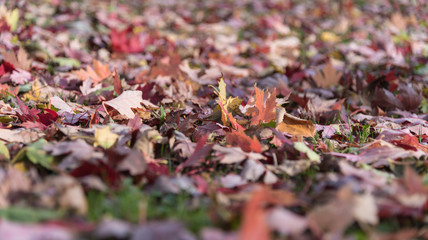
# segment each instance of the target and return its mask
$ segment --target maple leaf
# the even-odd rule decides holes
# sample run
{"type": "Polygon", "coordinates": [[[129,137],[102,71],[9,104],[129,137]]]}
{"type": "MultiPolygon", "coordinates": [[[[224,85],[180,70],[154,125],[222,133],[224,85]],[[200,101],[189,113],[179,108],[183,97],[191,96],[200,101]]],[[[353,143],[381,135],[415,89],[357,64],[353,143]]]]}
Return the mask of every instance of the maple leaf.
{"type": "Polygon", "coordinates": [[[31,80],[31,74],[28,72],[21,69],[16,69],[18,70],[13,71],[10,77],[10,78],[12,81],[14,83],[18,85],[22,85],[26,83],[31,80]]]}
{"type": "Polygon", "coordinates": [[[0,49],[0,52],[3,56],[4,61],[8,62],[10,64],[15,68],[20,69],[27,71],[30,70],[31,66],[32,60],[28,58],[28,55],[26,51],[22,48],[19,49],[17,54],[16,54],[12,51],[6,51],[4,48],[0,49]]]}
{"type": "Polygon", "coordinates": [[[223,77],[221,77],[219,82],[219,86],[218,90],[212,86],[210,86],[214,88],[214,92],[216,93],[219,98],[217,101],[219,107],[216,107],[213,112],[212,116],[216,116],[217,114],[221,112],[221,119],[224,125],[227,126],[232,126],[232,128],[242,131],[245,130],[238,122],[234,117],[232,113],[236,113],[240,112],[239,107],[242,102],[242,100],[237,97],[233,98],[231,97],[227,98],[226,89],[226,85],[224,81],[223,77]]]}
{"type": "Polygon", "coordinates": [[[102,128],[97,128],[94,135],[95,141],[94,145],[103,147],[104,149],[108,149],[114,145],[119,136],[111,131],[109,126],[102,128]]]}
{"type": "Polygon", "coordinates": [[[230,124],[228,124],[229,122],[233,129],[235,129],[239,131],[244,131],[245,129],[245,128],[241,126],[229,111],[224,107],[222,102],[220,101],[218,101],[218,103],[220,106],[222,110],[222,121],[224,125],[228,126],[230,124]],[[227,118],[229,121],[228,123],[227,118]]]}
{"type": "Polygon", "coordinates": [[[318,87],[325,88],[335,85],[338,83],[343,73],[339,71],[334,68],[331,61],[329,61],[324,67],[322,70],[318,70],[314,76],[311,76],[314,80],[318,87]]]}
{"type": "Polygon", "coordinates": [[[275,120],[276,116],[276,111],[275,113],[276,105],[276,88],[267,98],[265,103],[264,101],[264,97],[265,93],[264,90],[262,91],[255,86],[255,95],[256,93],[255,102],[255,107],[248,109],[247,114],[251,116],[252,116],[251,123],[251,125],[256,125],[256,124],[269,122],[273,120],[275,120]]]}
{"type": "Polygon", "coordinates": [[[95,59],[94,58],[93,63],[94,68],[90,67],[91,66],[86,66],[86,70],[82,69],[74,71],[71,72],[76,75],[80,80],[84,81],[88,79],[89,78],[93,84],[94,85],[96,85],[106,78],[112,75],[109,69],[108,64],[103,64],[99,61],[95,59]]]}
{"type": "Polygon", "coordinates": [[[234,132],[228,133],[226,135],[227,140],[231,146],[239,146],[243,151],[248,152],[253,152],[260,153],[262,152],[261,145],[257,138],[254,136],[251,138],[241,131],[232,131],[234,132]]]}
{"type": "Polygon", "coordinates": [[[134,108],[142,108],[141,103],[142,103],[151,107],[157,108],[157,106],[153,104],[146,100],[142,100],[142,92],[140,91],[132,91],[128,90],[130,91],[125,91],[119,96],[118,97],[108,101],[104,101],[103,103],[104,107],[109,106],[113,108],[123,115],[130,119],[134,118],[135,114],[132,110],[134,108]]]}
{"type": "Polygon", "coordinates": [[[141,41],[140,35],[136,34],[132,32],[132,28],[131,27],[121,31],[114,29],[110,30],[110,35],[112,43],[113,49],[115,52],[122,53],[136,53],[141,52],[143,51],[147,41],[147,36],[143,44],[141,41]]]}

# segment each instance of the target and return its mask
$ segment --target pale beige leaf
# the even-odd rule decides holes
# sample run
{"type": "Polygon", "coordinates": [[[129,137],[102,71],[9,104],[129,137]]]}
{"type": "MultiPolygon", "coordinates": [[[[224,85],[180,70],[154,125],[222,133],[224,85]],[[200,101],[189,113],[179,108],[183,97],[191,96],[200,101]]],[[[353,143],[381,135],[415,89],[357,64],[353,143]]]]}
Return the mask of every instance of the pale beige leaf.
{"type": "Polygon", "coordinates": [[[118,111],[120,114],[125,115],[128,119],[134,118],[135,114],[132,110],[132,108],[142,108],[141,103],[144,102],[142,98],[142,92],[140,91],[125,91],[119,96],[111,100],[103,102],[103,105],[106,105],[111,107],[118,111]]]}

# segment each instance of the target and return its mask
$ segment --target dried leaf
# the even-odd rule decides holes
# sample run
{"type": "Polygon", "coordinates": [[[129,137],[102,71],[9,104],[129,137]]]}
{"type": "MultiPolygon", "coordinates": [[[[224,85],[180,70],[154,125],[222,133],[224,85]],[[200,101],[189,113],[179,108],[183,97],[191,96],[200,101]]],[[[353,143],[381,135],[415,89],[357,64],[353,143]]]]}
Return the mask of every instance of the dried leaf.
{"type": "Polygon", "coordinates": [[[243,151],[248,152],[252,152],[261,153],[261,145],[257,138],[254,135],[252,139],[244,133],[242,132],[236,131],[232,131],[234,132],[228,133],[226,134],[226,138],[229,144],[233,146],[239,146],[243,151]]]}
{"type": "Polygon", "coordinates": [[[9,52],[4,49],[0,49],[0,53],[3,55],[4,61],[5,61],[13,65],[13,67],[26,71],[30,70],[31,66],[32,60],[28,58],[28,54],[27,53],[23,48],[19,48],[17,55],[12,51],[9,52]]]}
{"type": "Polygon", "coordinates": [[[267,214],[263,207],[266,200],[267,190],[263,188],[255,191],[250,199],[246,204],[243,211],[243,218],[241,227],[240,232],[240,239],[251,240],[270,240],[269,229],[267,223],[267,214]]]}
{"type": "Polygon", "coordinates": [[[76,75],[80,80],[85,81],[88,79],[91,79],[92,85],[96,85],[106,78],[112,75],[109,69],[108,64],[103,64],[99,61],[95,59],[94,58],[93,63],[94,68],[90,67],[91,66],[86,66],[86,70],[82,69],[71,72],[76,75]]]}
{"type": "Polygon", "coordinates": [[[281,132],[285,132],[292,135],[296,136],[305,137],[314,137],[316,132],[315,130],[315,126],[311,121],[298,118],[286,113],[285,109],[281,108],[278,108],[276,114],[277,114],[276,123],[276,129],[281,132]]]}
{"type": "Polygon", "coordinates": [[[95,136],[95,141],[94,146],[100,146],[104,148],[105,149],[107,149],[113,146],[118,138],[119,136],[111,131],[109,126],[102,128],[97,128],[95,131],[94,138],[95,136]]]}
{"type": "Polygon", "coordinates": [[[130,119],[134,118],[135,114],[132,110],[134,108],[142,108],[141,104],[143,101],[142,96],[142,92],[140,91],[131,91],[129,90],[124,92],[119,96],[118,97],[108,101],[104,101],[103,104],[105,106],[109,106],[113,108],[119,112],[120,114],[124,115],[129,119],[130,119]]]}
{"type": "Polygon", "coordinates": [[[276,115],[275,108],[276,110],[276,89],[266,98],[266,102],[264,102],[264,91],[262,91],[255,86],[255,95],[256,93],[255,102],[255,107],[248,109],[247,114],[248,115],[252,116],[251,123],[252,125],[256,125],[256,124],[269,122],[275,119],[276,115]]]}
{"type": "Polygon", "coordinates": [[[329,61],[323,68],[322,70],[318,70],[314,76],[312,76],[312,77],[317,85],[319,87],[323,88],[327,88],[338,84],[340,79],[343,73],[335,69],[331,61],[329,61]]]}

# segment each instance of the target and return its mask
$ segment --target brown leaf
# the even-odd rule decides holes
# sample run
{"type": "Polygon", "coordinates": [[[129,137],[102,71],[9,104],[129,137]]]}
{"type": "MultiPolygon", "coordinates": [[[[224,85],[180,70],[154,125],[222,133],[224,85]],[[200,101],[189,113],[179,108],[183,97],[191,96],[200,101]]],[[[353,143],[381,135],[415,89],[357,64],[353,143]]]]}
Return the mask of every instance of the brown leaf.
{"type": "Polygon", "coordinates": [[[331,61],[329,61],[324,67],[322,70],[318,70],[314,76],[311,76],[314,80],[318,87],[325,88],[332,86],[337,85],[343,73],[339,71],[334,68],[331,61]]]}
{"type": "Polygon", "coordinates": [[[311,121],[298,118],[291,115],[287,113],[286,112],[284,108],[278,108],[277,111],[277,120],[276,118],[277,124],[276,129],[281,132],[286,132],[289,134],[300,137],[314,137],[316,132],[315,130],[315,126],[311,121]]]}
{"type": "Polygon", "coordinates": [[[121,83],[121,81],[118,74],[116,70],[115,70],[113,74],[114,74],[114,88],[115,92],[119,95],[122,94],[123,90],[121,83]]]}
{"type": "Polygon", "coordinates": [[[397,108],[400,109],[404,109],[404,108],[400,100],[391,92],[383,88],[376,88],[375,92],[374,93],[372,101],[372,105],[377,106],[383,107],[387,110],[393,110],[397,108]]]}
{"type": "Polygon", "coordinates": [[[410,110],[408,111],[416,110],[419,106],[423,98],[422,94],[419,92],[417,92],[411,84],[407,83],[408,84],[400,84],[399,93],[399,97],[403,106],[405,110],[410,110]]]}

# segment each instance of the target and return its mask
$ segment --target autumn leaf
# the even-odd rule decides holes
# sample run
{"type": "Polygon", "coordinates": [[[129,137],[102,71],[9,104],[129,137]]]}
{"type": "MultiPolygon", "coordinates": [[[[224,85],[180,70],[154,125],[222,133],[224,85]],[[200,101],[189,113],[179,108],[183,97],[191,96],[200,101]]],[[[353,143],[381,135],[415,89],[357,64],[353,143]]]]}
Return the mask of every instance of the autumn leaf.
{"type": "Polygon", "coordinates": [[[14,68],[19,69],[26,71],[30,70],[32,61],[28,56],[27,52],[22,48],[19,48],[18,53],[16,54],[12,51],[6,51],[4,48],[0,49],[0,52],[3,56],[4,61],[5,61],[13,65],[14,68]]]}
{"type": "Polygon", "coordinates": [[[219,107],[216,107],[213,112],[212,116],[215,118],[216,115],[221,112],[221,120],[225,126],[232,126],[232,128],[242,131],[245,130],[238,122],[232,114],[240,112],[239,107],[242,102],[242,100],[237,97],[233,98],[231,97],[227,98],[226,87],[223,77],[221,77],[219,83],[218,90],[212,86],[215,92],[219,99],[217,101],[219,107]]]}
{"type": "Polygon", "coordinates": [[[267,189],[263,188],[254,192],[250,199],[246,204],[243,211],[243,218],[241,227],[240,232],[240,239],[244,240],[269,240],[270,236],[269,229],[267,223],[267,213],[263,205],[266,201],[267,189]]]}
{"type": "Polygon", "coordinates": [[[119,95],[122,94],[123,90],[121,83],[121,81],[118,74],[116,70],[115,70],[113,74],[114,76],[114,88],[115,92],[119,95]]]}
{"type": "Polygon", "coordinates": [[[80,80],[84,81],[88,79],[89,78],[93,84],[94,85],[96,85],[106,78],[112,75],[109,69],[108,64],[103,64],[99,61],[95,59],[93,61],[93,68],[88,65],[86,66],[86,70],[82,69],[74,71],[71,72],[76,75],[80,80]]]}
{"type": "Polygon", "coordinates": [[[255,86],[255,107],[251,108],[248,109],[247,114],[251,116],[251,125],[256,125],[256,124],[269,122],[275,119],[276,117],[276,111],[275,113],[276,105],[276,89],[267,97],[266,102],[264,102],[265,94],[264,90],[262,90],[262,91],[255,86]]]}
{"type": "Polygon", "coordinates": [[[322,70],[318,70],[314,76],[312,76],[312,77],[317,85],[319,87],[323,88],[327,88],[338,84],[340,79],[343,73],[335,69],[331,61],[329,61],[324,67],[322,70]]]}
{"type": "Polygon", "coordinates": [[[125,91],[119,96],[118,97],[108,101],[103,102],[104,107],[109,106],[113,108],[123,115],[130,119],[134,118],[135,114],[132,109],[135,108],[142,108],[141,104],[143,101],[142,96],[142,92],[140,91],[125,91]]]}
{"type": "Polygon", "coordinates": [[[107,149],[113,146],[117,139],[120,136],[112,132],[111,131],[109,126],[106,127],[102,128],[97,128],[95,131],[95,136],[94,134],[95,140],[95,141],[94,145],[104,147],[102,148],[107,149]]]}
{"type": "Polygon", "coordinates": [[[315,126],[311,121],[298,118],[287,113],[286,112],[284,108],[278,108],[277,110],[276,129],[281,132],[285,132],[292,135],[300,137],[314,137],[315,135],[315,126]]]}
{"type": "Polygon", "coordinates": [[[229,122],[233,129],[235,129],[239,131],[244,131],[245,129],[245,128],[241,126],[229,111],[224,107],[222,102],[220,101],[218,101],[218,103],[220,106],[222,110],[223,115],[222,116],[222,121],[224,125],[228,126],[229,124],[229,122]],[[228,119],[229,121],[227,121],[228,119]]]}
{"type": "Polygon", "coordinates": [[[233,146],[239,146],[243,151],[248,152],[253,152],[260,153],[262,152],[261,147],[261,145],[257,138],[254,135],[252,139],[243,132],[237,131],[232,131],[234,132],[227,133],[226,136],[228,143],[233,146]]]}

